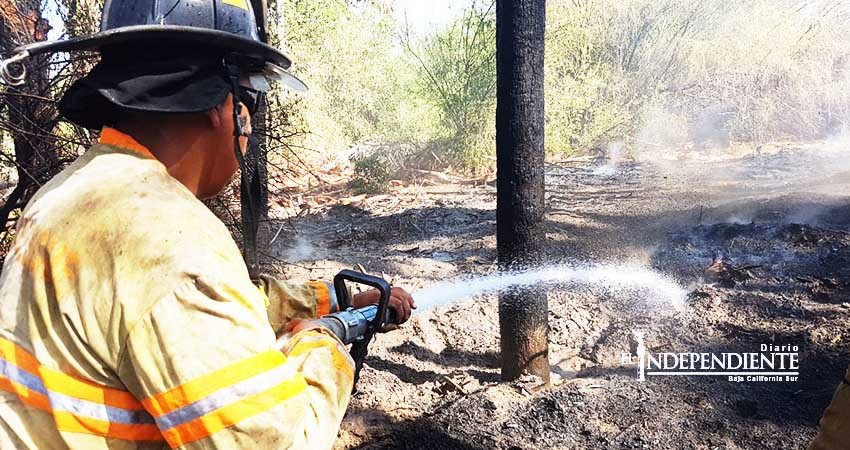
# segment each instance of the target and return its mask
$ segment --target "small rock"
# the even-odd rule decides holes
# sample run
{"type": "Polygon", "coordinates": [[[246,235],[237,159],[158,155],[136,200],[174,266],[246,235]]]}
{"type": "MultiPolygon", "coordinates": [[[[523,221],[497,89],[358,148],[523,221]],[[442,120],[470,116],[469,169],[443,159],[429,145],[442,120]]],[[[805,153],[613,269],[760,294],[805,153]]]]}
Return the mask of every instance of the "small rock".
{"type": "Polygon", "coordinates": [[[758,411],[758,403],[754,401],[750,400],[738,400],[734,402],[733,406],[739,416],[743,418],[751,418],[757,415],[758,411]]]}

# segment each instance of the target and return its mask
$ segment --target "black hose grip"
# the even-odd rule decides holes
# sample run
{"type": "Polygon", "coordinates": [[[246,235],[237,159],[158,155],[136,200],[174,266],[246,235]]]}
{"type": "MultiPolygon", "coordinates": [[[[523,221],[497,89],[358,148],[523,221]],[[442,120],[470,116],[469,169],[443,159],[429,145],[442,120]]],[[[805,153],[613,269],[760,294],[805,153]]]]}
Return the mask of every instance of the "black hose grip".
{"type": "Polygon", "coordinates": [[[373,276],[350,270],[343,270],[334,277],[334,287],[340,312],[352,307],[350,295],[345,283],[346,281],[350,281],[354,283],[366,285],[378,289],[381,296],[378,306],[377,315],[370,325],[370,331],[376,332],[388,324],[388,311],[391,288],[388,282],[382,278],[373,276]]]}

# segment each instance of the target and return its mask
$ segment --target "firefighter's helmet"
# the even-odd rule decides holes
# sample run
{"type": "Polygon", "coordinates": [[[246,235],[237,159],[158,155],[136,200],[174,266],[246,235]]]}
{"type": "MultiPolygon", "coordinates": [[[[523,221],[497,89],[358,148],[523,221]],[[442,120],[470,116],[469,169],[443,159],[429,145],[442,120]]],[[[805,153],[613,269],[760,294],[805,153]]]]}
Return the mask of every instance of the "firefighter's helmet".
{"type": "Polygon", "coordinates": [[[87,36],[61,41],[41,42],[19,47],[15,53],[27,52],[31,55],[69,51],[91,50],[100,51],[109,47],[124,44],[142,44],[146,42],[170,42],[176,44],[189,44],[226,50],[273,64],[284,69],[289,68],[291,61],[282,52],[262,42],[255,12],[251,0],[106,0],[102,15],[100,32],[87,36]]]}
{"type": "Polygon", "coordinates": [[[70,121],[88,128],[97,129],[117,119],[121,111],[183,113],[206,111],[221,103],[226,95],[234,90],[232,77],[236,74],[255,91],[263,92],[269,89],[268,81],[277,81],[297,91],[306,91],[306,85],[286,71],[292,63],[286,54],[264,43],[265,23],[258,24],[257,17],[264,18],[266,11],[254,11],[255,4],[265,9],[263,0],[106,0],[102,15],[100,33],[61,41],[38,42],[16,48],[15,55],[0,66],[0,77],[13,84],[23,82],[25,75],[23,60],[30,56],[60,52],[94,51],[100,54],[102,60],[89,74],[72,85],[59,103],[60,112],[70,121]]]}

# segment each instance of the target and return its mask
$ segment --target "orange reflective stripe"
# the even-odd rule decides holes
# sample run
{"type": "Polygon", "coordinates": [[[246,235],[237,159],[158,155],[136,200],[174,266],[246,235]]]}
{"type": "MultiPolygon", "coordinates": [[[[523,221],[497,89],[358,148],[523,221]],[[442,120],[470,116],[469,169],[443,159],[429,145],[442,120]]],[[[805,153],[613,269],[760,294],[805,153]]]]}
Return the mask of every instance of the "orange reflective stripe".
{"type": "Polygon", "coordinates": [[[271,350],[243,360],[219,370],[197,378],[187,383],[146,399],[141,402],[147,410],[157,417],[168,413],[202,399],[210,394],[285,363],[287,358],[279,351],[271,350]]]}
{"type": "Polygon", "coordinates": [[[158,427],[154,424],[137,424],[131,425],[104,421],[92,418],[77,415],[63,411],[55,411],[54,416],[58,429],[65,432],[80,433],[95,435],[131,441],[162,441],[163,437],[158,427]]]}
{"type": "Polygon", "coordinates": [[[92,402],[124,409],[143,409],[143,405],[133,395],[126,391],[100,386],[93,383],[78,379],[47,367],[41,366],[39,373],[47,389],[80,399],[92,402]]]}
{"type": "Polygon", "coordinates": [[[0,375],[0,389],[16,394],[21,401],[28,406],[45,411],[50,412],[51,408],[49,400],[45,395],[35,392],[20,384],[12,381],[0,375]]]}
{"type": "Polygon", "coordinates": [[[286,364],[287,358],[278,350],[270,350],[240,361],[196,379],[158,395],[146,399],[142,402],[153,414],[163,436],[173,449],[207,437],[248,418],[264,412],[305,390],[307,386],[306,380],[296,369],[286,364]]]}
{"type": "Polygon", "coordinates": [[[169,445],[173,448],[183,446],[207,437],[217,432],[270,409],[303,391],[307,383],[299,373],[293,378],[277,385],[270,389],[227,405],[196,419],[163,431],[162,433],[169,445]]]}
{"type": "Polygon", "coordinates": [[[142,404],[128,392],[121,390],[102,386],[70,376],[53,369],[40,365],[35,357],[10,341],[0,338],[0,357],[30,373],[39,375],[43,381],[47,389],[77,398],[120,408],[129,409],[142,409],[142,404]]]}
{"type": "Polygon", "coordinates": [[[31,373],[38,373],[39,369],[41,366],[35,357],[12,342],[5,339],[0,338],[0,357],[25,370],[31,373]]]}
{"type": "Polygon", "coordinates": [[[144,146],[130,136],[116,129],[108,127],[103,127],[99,143],[117,147],[133,151],[149,158],[156,159],[154,155],[144,146]]]}
{"type": "Polygon", "coordinates": [[[328,285],[322,281],[310,282],[310,286],[314,289],[317,297],[317,317],[321,317],[330,313],[330,294],[328,285]]]}
{"type": "Polygon", "coordinates": [[[59,432],[81,433],[132,441],[162,441],[163,437],[151,416],[130,393],[122,390],[98,385],[92,382],[76,378],[40,364],[34,356],[11,341],[0,338],[0,389],[14,393],[23,404],[52,414],[59,432]]]}
{"type": "Polygon", "coordinates": [[[327,348],[331,350],[334,366],[339,370],[343,371],[353,378],[354,370],[347,354],[342,352],[337,342],[332,338],[317,332],[314,334],[322,339],[311,339],[313,336],[302,338],[292,349],[289,353],[290,357],[294,358],[316,349],[321,348],[327,348]]]}

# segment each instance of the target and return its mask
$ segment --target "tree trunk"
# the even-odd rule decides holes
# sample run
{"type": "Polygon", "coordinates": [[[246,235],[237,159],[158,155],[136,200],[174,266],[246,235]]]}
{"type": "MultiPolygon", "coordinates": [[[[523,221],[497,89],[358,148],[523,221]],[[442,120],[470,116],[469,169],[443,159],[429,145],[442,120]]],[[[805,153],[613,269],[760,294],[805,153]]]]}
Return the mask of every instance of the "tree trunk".
{"type": "MultiPolygon", "coordinates": [[[[260,218],[264,220],[268,218],[269,206],[268,177],[268,144],[267,139],[269,123],[268,116],[269,106],[268,97],[265,96],[256,115],[252,122],[257,131],[254,135],[256,136],[255,142],[256,146],[258,166],[257,168],[260,181],[259,185],[260,195],[260,218]]],[[[268,44],[270,41],[268,16],[269,12],[268,0],[252,0],[253,7],[258,22],[260,37],[263,42],[268,44]]]]}
{"type": "MultiPolygon", "coordinates": [[[[0,97],[0,101],[4,104],[6,115],[0,127],[9,131],[14,145],[14,156],[18,178],[18,184],[0,208],[0,223],[7,232],[13,222],[10,218],[12,211],[24,207],[38,187],[61,169],[62,164],[57,154],[53,132],[57,114],[54,104],[44,100],[51,84],[47,70],[48,56],[40,56],[27,60],[28,76],[25,84],[19,87],[7,86],[0,97]]],[[[38,2],[31,0],[4,4],[0,9],[0,53],[8,56],[15,47],[22,44],[45,40],[49,27],[42,17],[38,2]]]]}
{"type": "MultiPolygon", "coordinates": [[[[545,235],[541,226],[545,205],[544,166],[544,62],[545,0],[497,0],[497,93],[496,134],[498,179],[497,184],[497,238],[499,261],[502,269],[522,269],[541,262],[545,235]]],[[[499,304],[503,380],[514,380],[524,373],[536,375],[549,382],[548,340],[548,302],[545,290],[539,286],[501,294],[499,304]]]]}
{"type": "MultiPolygon", "coordinates": [[[[260,271],[258,244],[263,240],[259,239],[260,226],[268,216],[268,158],[266,140],[268,101],[263,101],[258,111],[252,118],[253,137],[249,141],[247,164],[248,174],[242,174],[243,177],[248,176],[250,180],[250,196],[241,191],[241,211],[243,238],[243,255],[252,279],[259,279],[260,271]],[[249,205],[249,201],[253,201],[253,205],[249,205]]],[[[267,0],[251,0],[252,8],[256,18],[261,41],[268,43],[268,9],[267,0]]]]}

